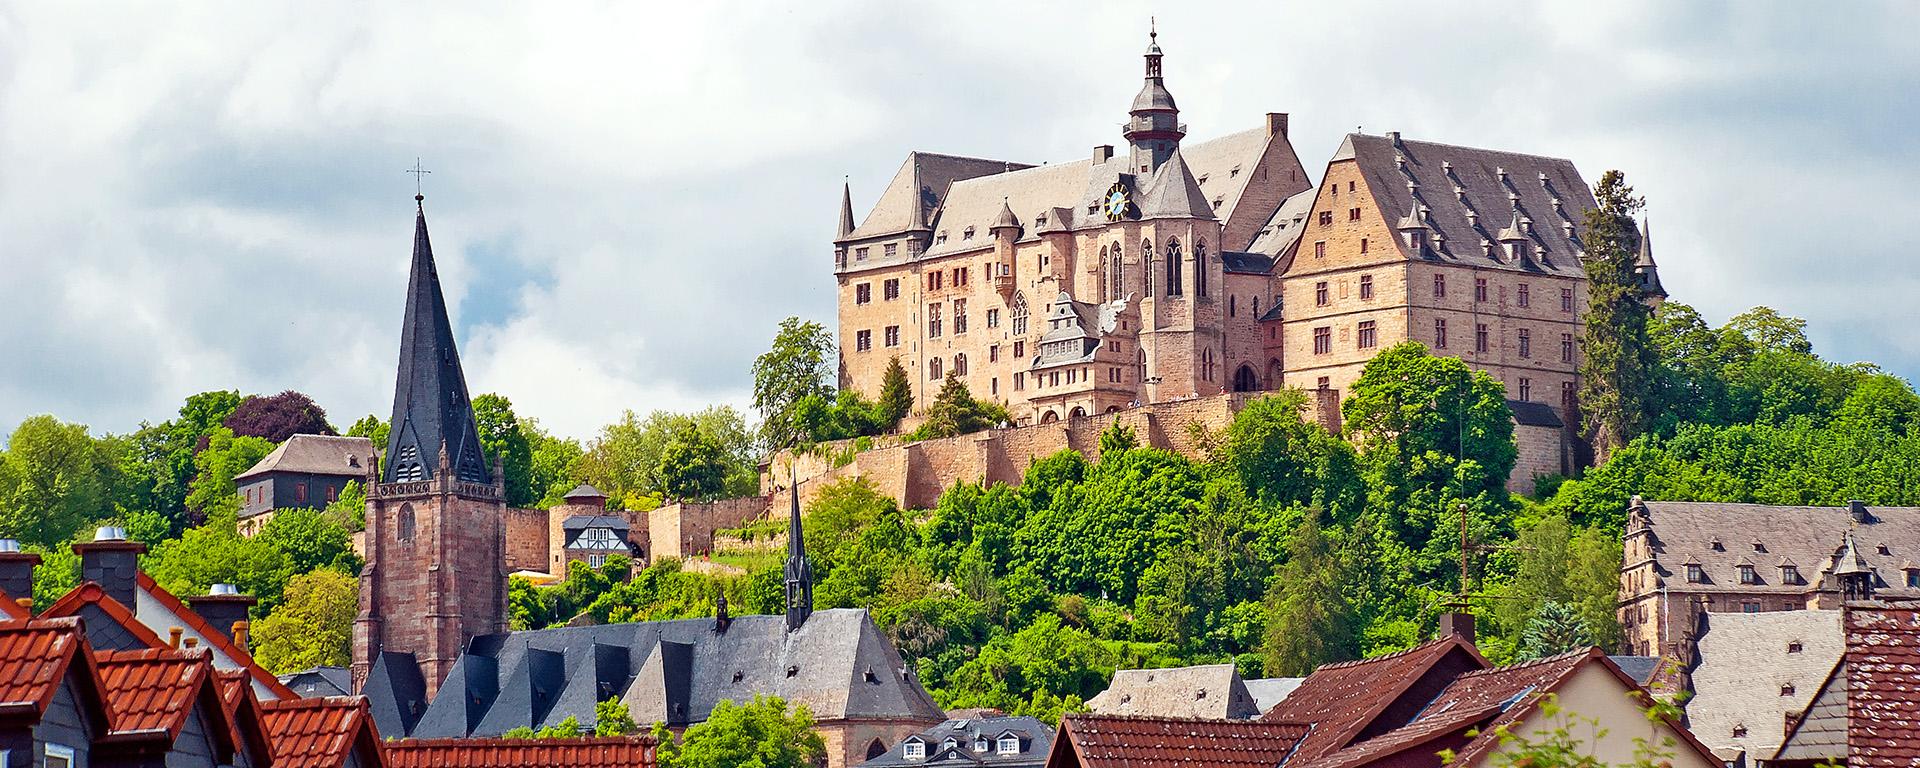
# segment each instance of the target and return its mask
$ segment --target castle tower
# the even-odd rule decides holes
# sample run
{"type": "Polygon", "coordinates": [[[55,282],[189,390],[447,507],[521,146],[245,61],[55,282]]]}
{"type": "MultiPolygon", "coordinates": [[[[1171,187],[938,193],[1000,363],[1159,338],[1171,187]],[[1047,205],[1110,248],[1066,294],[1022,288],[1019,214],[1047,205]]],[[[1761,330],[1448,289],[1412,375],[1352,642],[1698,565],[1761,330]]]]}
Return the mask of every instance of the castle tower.
{"type": "Polygon", "coordinates": [[[1652,252],[1650,230],[1650,223],[1643,221],[1640,227],[1639,247],[1633,270],[1635,281],[1641,293],[1642,301],[1649,309],[1657,309],[1668,296],[1660,281],[1652,252]]]}
{"type": "Polygon", "coordinates": [[[506,630],[506,579],[504,571],[504,487],[497,465],[490,469],[479,439],[421,207],[418,211],[389,440],[377,474],[368,473],[366,565],[361,574],[360,611],[355,623],[353,674],[357,690],[381,652],[411,654],[424,676],[430,696],[436,690],[471,637],[506,630]]]}
{"type": "Polygon", "coordinates": [[[1141,174],[1149,173],[1159,168],[1174,152],[1185,132],[1178,119],[1178,109],[1171,95],[1164,86],[1162,72],[1162,52],[1157,44],[1157,30],[1150,33],[1150,45],[1145,55],[1145,82],[1130,107],[1130,118],[1123,133],[1131,148],[1132,171],[1141,174]]]}
{"type": "Polygon", "coordinates": [[[805,554],[799,497],[799,483],[795,480],[790,489],[791,509],[788,547],[789,555],[785,565],[785,613],[788,632],[799,629],[813,611],[813,579],[809,562],[805,554]]]}

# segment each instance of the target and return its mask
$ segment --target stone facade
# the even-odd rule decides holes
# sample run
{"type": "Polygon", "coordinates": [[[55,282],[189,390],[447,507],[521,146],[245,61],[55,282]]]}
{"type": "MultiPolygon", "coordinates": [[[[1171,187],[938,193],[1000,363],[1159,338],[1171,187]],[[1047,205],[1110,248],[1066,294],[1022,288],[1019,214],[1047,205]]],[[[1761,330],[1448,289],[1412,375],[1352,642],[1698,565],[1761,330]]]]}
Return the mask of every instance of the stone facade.
{"type": "Polygon", "coordinates": [[[705,503],[675,503],[664,505],[645,514],[640,527],[652,543],[651,557],[687,559],[712,553],[714,530],[738,527],[769,513],[769,498],[761,495],[705,503]]]}

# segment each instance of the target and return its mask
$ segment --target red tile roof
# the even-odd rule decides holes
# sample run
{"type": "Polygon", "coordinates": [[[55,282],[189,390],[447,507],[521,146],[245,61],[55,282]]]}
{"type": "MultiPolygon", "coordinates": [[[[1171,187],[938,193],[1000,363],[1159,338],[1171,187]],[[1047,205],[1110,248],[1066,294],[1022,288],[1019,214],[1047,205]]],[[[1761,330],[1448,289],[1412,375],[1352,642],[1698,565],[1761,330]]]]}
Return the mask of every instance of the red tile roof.
{"type": "Polygon", "coordinates": [[[231,669],[216,669],[214,673],[221,699],[236,730],[247,744],[249,753],[260,756],[256,762],[272,762],[273,752],[260,703],[250,682],[250,676],[245,670],[231,669]]]}
{"type": "Polygon", "coordinates": [[[1847,670],[1847,765],[1854,768],[1884,766],[1910,766],[1920,762],[1920,608],[1849,605],[1845,614],[1847,645],[1844,657],[1847,670]]]}
{"type": "Polygon", "coordinates": [[[547,768],[551,766],[566,766],[570,768],[652,768],[655,764],[655,742],[650,737],[594,737],[570,739],[501,739],[497,738],[402,740],[386,742],[385,749],[389,768],[547,768]]]}
{"type": "Polygon", "coordinates": [[[1290,723],[1085,715],[1064,716],[1054,751],[1071,750],[1080,768],[1274,768],[1287,760],[1308,734],[1309,726],[1290,723]]]}
{"type": "MultiPolygon", "coordinates": [[[[30,722],[36,722],[53,698],[62,681],[77,664],[83,690],[97,699],[100,691],[98,674],[86,649],[85,636],[77,619],[65,618],[0,621],[0,714],[22,716],[30,722]]],[[[103,720],[96,725],[105,725],[105,707],[99,707],[103,720]]]]}
{"type": "Polygon", "coordinates": [[[1460,749],[1472,739],[1466,734],[1469,729],[1482,726],[1501,711],[1497,705],[1463,708],[1420,719],[1411,724],[1342,749],[1313,764],[1315,768],[1357,768],[1418,750],[1425,761],[1437,762],[1437,754],[1444,749],[1460,749]]]}
{"type": "Polygon", "coordinates": [[[377,768],[384,763],[366,700],[361,697],[316,697],[263,702],[262,707],[273,747],[274,768],[337,768],[345,764],[348,756],[358,751],[362,768],[377,768]]]}
{"type": "Polygon", "coordinates": [[[162,731],[176,737],[201,693],[212,690],[210,658],[203,652],[186,652],[163,648],[126,651],[96,651],[108,698],[116,717],[116,731],[162,731]]]}
{"type": "Polygon", "coordinates": [[[1263,721],[1310,724],[1314,728],[1298,751],[1311,759],[1327,755],[1351,744],[1362,732],[1426,673],[1449,654],[1457,651],[1468,654],[1480,668],[1486,664],[1471,644],[1451,635],[1404,651],[1364,660],[1322,665],[1263,717],[1263,721]]]}
{"type": "Polygon", "coordinates": [[[155,632],[138,620],[131,609],[108,595],[101,586],[93,582],[83,582],[56,601],[41,613],[42,617],[63,617],[78,616],[81,609],[90,604],[98,607],[111,618],[151,648],[167,647],[167,641],[161,639],[155,632]]]}
{"type": "Polygon", "coordinates": [[[1458,749],[1455,765],[1470,766],[1500,745],[1498,737],[1492,732],[1493,728],[1518,721],[1534,710],[1537,703],[1544,695],[1553,691],[1583,665],[1605,657],[1596,647],[1512,665],[1466,673],[1458,677],[1431,703],[1424,709],[1412,725],[1418,725],[1429,718],[1449,719],[1454,712],[1467,711],[1494,715],[1478,737],[1458,749]]]}
{"type": "Polygon", "coordinates": [[[277,698],[286,699],[299,698],[297,694],[283,684],[271,673],[255,662],[247,651],[231,641],[227,634],[217,630],[178,598],[160,586],[143,571],[137,573],[137,584],[190,628],[205,638],[205,642],[219,650],[225,656],[249,671],[253,679],[263,686],[277,698]]]}

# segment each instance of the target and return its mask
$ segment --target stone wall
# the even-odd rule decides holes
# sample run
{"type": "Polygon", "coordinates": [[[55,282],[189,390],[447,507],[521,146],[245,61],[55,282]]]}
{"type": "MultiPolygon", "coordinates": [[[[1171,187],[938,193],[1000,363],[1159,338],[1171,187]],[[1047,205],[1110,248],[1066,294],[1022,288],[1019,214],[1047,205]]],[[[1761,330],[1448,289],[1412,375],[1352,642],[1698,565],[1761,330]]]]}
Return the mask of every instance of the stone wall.
{"type": "Polygon", "coordinates": [[[548,559],[551,549],[561,543],[550,541],[549,514],[548,510],[509,508],[505,510],[505,569],[509,574],[522,570],[545,572],[549,564],[548,559]]]}
{"type": "Polygon", "coordinates": [[[1534,491],[1536,480],[1543,476],[1567,473],[1569,446],[1564,428],[1540,426],[1516,425],[1513,432],[1518,454],[1507,484],[1508,491],[1529,495],[1534,491]]]}
{"type": "Polygon", "coordinates": [[[636,530],[644,529],[652,547],[649,558],[687,558],[710,553],[713,548],[713,532],[718,529],[739,527],[766,514],[769,509],[768,496],[751,496],[705,503],[673,503],[654,509],[636,522],[636,530]]]}

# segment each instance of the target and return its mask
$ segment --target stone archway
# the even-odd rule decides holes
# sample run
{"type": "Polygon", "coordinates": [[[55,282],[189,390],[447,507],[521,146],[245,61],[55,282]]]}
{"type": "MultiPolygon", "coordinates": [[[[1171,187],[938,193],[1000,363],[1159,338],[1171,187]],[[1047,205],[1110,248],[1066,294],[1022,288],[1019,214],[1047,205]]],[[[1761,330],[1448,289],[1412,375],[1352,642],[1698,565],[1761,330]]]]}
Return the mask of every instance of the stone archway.
{"type": "Polygon", "coordinates": [[[1259,387],[1257,375],[1250,365],[1242,364],[1235,372],[1233,379],[1233,390],[1238,392],[1256,391],[1259,387]]]}
{"type": "Polygon", "coordinates": [[[1071,409],[1070,418],[1076,420],[1083,418],[1087,415],[1085,409],[1079,406],[1076,406],[1071,409]]]}
{"type": "Polygon", "coordinates": [[[1040,420],[1040,424],[1051,424],[1059,421],[1058,413],[1052,410],[1048,410],[1042,413],[1040,420]]]}

